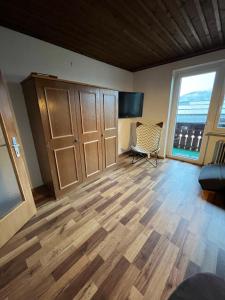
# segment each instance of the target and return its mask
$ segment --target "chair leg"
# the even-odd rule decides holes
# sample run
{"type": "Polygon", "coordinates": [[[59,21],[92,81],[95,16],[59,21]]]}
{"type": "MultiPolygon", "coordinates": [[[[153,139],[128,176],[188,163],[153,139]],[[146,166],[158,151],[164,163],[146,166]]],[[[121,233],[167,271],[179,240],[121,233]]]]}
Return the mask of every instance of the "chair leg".
{"type": "Polygon", "coordinates": [[[132,151],[132,164],[136,163],[135,162],[135,153],[136,152],[132,151]]]}
{"type": "MultiPolygon", "coordinates": [[[[154,158],[152,159],[150,154],[146,157],[146,161],[148,161],[152,166],[156,168],[158,165],[158,151],[154,152],[156,153],[151,153],[154,154],[154,158]]],[[[143,159],[144,157],[145,159],[145,155],[144,154],[133,151],[132,152],[132,164],[134,164],[139,161],[143,159]],[[136,158],[134,157],[140,157],[138,158],[134,159],[136,158]]]]}
{"type": "Polygon", "coordinates": [[[158,165],[158,153],[155,153],[155,164],[157,168],[158,165]]]}
{"type": "Polygon", "coordinates": [[[146,159],[153,167],[157,168],[158,164],[158,152],[155,152],[154,155],[153,162],[150,155],[150,158],[146,158],[146,159]]]}
{"type": "Polygon", "coordinates": [[[132,164],[134,164],[139,161],[143,159],[145,157],[140,153],[138,153],[133,151],[132,164]],[[138,156],[140,157],[135,159],[135,157],[136,157],[138,156]]]}

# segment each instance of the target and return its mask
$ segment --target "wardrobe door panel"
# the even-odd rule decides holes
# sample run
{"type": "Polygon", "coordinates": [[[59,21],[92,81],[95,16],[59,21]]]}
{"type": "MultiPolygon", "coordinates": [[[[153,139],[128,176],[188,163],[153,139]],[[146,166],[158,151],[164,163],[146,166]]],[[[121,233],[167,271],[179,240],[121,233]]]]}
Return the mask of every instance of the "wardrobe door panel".
{"type": "Polygon", "coordinates": [[[73,185],[79,181],[78,171],[77,162],[78,164],[76,150],[74,146],[67,146],[69,147],[59,148],[55,149],[54,151],[56,167],[57,167],[57,173],[59,184],[60,189],[62,190],[72,185],[73,185]]]}
{"type": "Polygon", "coordinates": [[[118,120],[117,113],[117,98],[115,94],[114,93],[112,94],[103,93],[103,115],[104,125],[103,123],[104,129],[105,131],[114,130],[118,129],[117,128],[117,118],[118,120]]]}
{"type": "Polygon", "coordinates": [[[117,163],[118,153],[118,92],[104,89],[100,90],[100,94],[102,110],[102,127],[103,137],[102,135],[103,143],[103,164],[104,168],[111,167],[117,163]]]}
{"type": "Polygon", "coordinates": [[[76,85],[75,88],[75,99],[78,115],[78,119],[79,135],[79,139],[82,161],[83,170],[83,174],[84,178],[89,178],[101,172],[102,170],[102,152],[101,129],[101,108],[99,94],[99,89],[86,86],[76,85]]]}
{"type": "Polygon", "coordinates": [[[92,141],[84,143],[84,148],[85,166],[85,171],[86,177],[89,177],[101,171],[101,164],[99,160],[100,159],[99,152],[101,151],[100,148],[99,141],[97,140],[93,141],[92,141]]]}
{"type": "Polygon", "coordinates": [[[105,156],[105,167],[107,168],[113,165],[117,162],[117,137],[115,136],[112,136],[104,138],[105,156]]]}
{"type": "Polygon", "coordinates": [[[68,89],[62,89],[50,87],[46,87],[44,90],[45,92],[45,96],[48,116],[51,134],[51,138],[62,138],[60,137],[70,136],[74,135],[73,128],[73,124],[71,108],[71,103],[70,94],[68,89]]]}
{"type": "Polygon", "coordinates": [[[42,120],[44,128],[47,149],[50,162],[54,188],[56,196],[59,196],[83,181],[80,152],[78,140],[77,116],[74,98],[74,91],[73,84],[53,80],[37,79],[37,90],[42,120]]]}
{"type": "Polygon", "coordinates": [[[81,118],[82,128],[82,133],[84,134],[97,132],[98,128],[98,111],[97,113],[98,105],[98,101],[96,93],[87,92],[85,91],[81,91],[80,94],[80,100],[81,98],[80,105],[81,118]]]}

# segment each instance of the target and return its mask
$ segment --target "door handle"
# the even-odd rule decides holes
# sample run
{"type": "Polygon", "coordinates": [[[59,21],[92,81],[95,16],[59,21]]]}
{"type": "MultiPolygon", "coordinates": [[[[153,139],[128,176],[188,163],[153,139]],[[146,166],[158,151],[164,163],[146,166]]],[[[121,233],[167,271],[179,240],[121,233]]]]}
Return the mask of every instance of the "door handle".
{"type": "MultiPolygon", "coordinates": [[[[3,131],[3,135],[7,141],[7,144],[6,142],[5,146],[8,145],[10,146],[10,142],[7,134],[6,128],[3,117],[1,111],[0,113],[0,126],[1,126],[3,131]]],[[[14,149],[16,156],[16,157],[20,157],[20,152],[19,148],[20,146],[21,145],[17,144],[16,136],[12,137],[12,143],[11,147],[14,149]]]]}
{"type": "Polygon", "coordinates": [[[16,156],[16,157],[20,157],[20,149],[19,148],[20,146],[17,142],[17,141],[16,137],[12,137],[12,148],[14,149],[16,156]]]}
{"type": "Polygon", "coordinates": [[[75,138],[74,143],[78,143],[79,141],[80,140],[76,139],[75,138]]]}

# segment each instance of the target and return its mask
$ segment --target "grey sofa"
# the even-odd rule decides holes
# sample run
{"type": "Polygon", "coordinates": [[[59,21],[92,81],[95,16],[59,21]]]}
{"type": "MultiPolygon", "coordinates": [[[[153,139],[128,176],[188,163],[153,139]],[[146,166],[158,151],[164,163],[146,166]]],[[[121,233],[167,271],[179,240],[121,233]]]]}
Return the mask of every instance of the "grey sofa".
{"type": "Polygon", "coordinates": [[[199,273],[195,275],[194,275],[187,279],[182,283],[181,283],[171,296],[170,296],[168,300],[224,300],[225,298],[225,281],[221,278],[220,278],[213,274],[209,273],[199,273]]]}
{"type": "Polygon", "coordinates": [[[219,192],[224,192],[225,190],[225,165],[217,164],[213,164],[211,165],[207,165],[203,167],[202,168],[199,177],[199,182],[203,190],[207,190],[219,192]]]}

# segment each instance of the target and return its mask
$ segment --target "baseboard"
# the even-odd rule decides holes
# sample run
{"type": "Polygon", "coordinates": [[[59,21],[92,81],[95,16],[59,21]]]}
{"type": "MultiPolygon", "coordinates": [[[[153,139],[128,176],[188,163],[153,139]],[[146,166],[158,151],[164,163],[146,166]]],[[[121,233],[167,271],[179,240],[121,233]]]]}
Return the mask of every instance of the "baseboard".
{"type": "Polygon", "coordinates": [[[166,155],[166,158],[182,162],[188,163],[199,166],[203,166],[203,165],[193,160],[194,161],[189,160],[191,161],[188,161],[184,159],[181,158],[183,157],[177,157],[169,155],[166,155]]]}
{"type": "MultiPolygon", "coordinates": [[[[129,156],[132,152],[132,150],[127,150],[129,151],[126,151],[118,155],[119,157],[120,158],[124,158],[122,157],[129,156]]],[[[165,159],[165,157],[160,155],[158,155],[158,159],[165,159]]]]}
{"type": "Polygon", "coordinates": [[[165,159],[165,157],[160,155],[158,155],[158,159],[165,159]]]}
{"type": "MultiPolygon", "coordinates": [[[[121,153],[117,156],[122,157],[128,155],[132,153],[132,150],[128,150],[126,151],[121,153]]],[[[159,155],[158,154],[158,158],[163,159],[165,158],[165,156],[159,155]]]]}
{"type": "Polygon", "coordinates": [[[119,157],[120,158],[121,158],[128,155],[133,151],[129,150],[126,150],[128,151],[123,152],[118,155],[119,157]]]}

